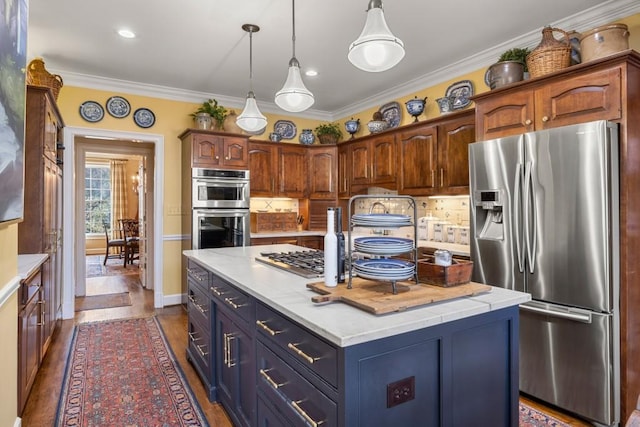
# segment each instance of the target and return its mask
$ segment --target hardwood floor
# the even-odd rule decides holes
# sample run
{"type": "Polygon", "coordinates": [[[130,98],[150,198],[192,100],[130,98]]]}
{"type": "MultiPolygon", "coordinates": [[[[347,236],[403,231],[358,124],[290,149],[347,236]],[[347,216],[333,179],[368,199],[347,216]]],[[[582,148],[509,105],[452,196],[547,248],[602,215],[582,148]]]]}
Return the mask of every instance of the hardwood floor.
{"type": "MultiPolygon", "coordinates": [[[[219,403],[209,403],[204,389],[194,369],[186,359],[186,345],[187,315],[183,306],[173,306],[160,309],[153,309],[153,291],[142,288],[137,275],[128,274],[119,276],[109,276],[90,279],[98,281],[91,285],[107,289],[120,288],[125,284],[131,294],[132,306],[92,310],[77,312],[74,319],[59,322],[53,341],[39,371],[22,416],[22,427],[45,427],[54,425],[63,377],[75,324],[87,322],[156,315],[172,348],[177,360],[207,419],[212,427],[229,427],[233,426],[223,407],[219,403]]],[[[590,426],[590,425],[525,397],[521,397],[523,401],[535,408],[551,415],[572,426],[590,426]]]]}
{"type": "Polygon", "coordinates": [[[75,324],[87,322],[156,315],[179,364],[207,419],[212,427],[232,427],[233,425],[221,405],[209,402],[204,389],[194,369],[186,359],[186,341],[187,319],[186,312],[182,306],[173,306],[161,309],[153,309],[153,291],[142,288],[137,275],[128,274],[120,276],[109,276],[89,279],[102,282],[94,285],[108,288],[122,286],[123,282],[129,288],[132,306],[76,312],[74,320],[60,321],[51,345],[42,363],[22,416],[22,427],[45,427],[54,425],[61,387],[74,328],[75,324]]]}

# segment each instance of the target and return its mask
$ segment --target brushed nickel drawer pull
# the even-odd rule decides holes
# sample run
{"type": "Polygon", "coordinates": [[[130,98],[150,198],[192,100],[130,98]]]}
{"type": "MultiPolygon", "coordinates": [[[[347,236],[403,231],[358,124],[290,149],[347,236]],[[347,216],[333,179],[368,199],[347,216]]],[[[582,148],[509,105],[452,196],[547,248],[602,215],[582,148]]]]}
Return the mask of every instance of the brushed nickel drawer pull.
{"type": "Polygon", "coordinates": [[[204,357],[209,353],[207,353],[201,349],[202,346],[196,344],[195,346],[198,351],[202,357],[204,357]]]}
{"type": "Polygon", "coordinates": [[[235,309],[237,309],[245,306],[248,304],[237,304],[232,301],[238,298],[237,297],[235,298],[226,298],[223,300],[229,304],[229,305],[235,309]]]}
{"type": "Polygon", "coordinates": [[[188,335],[192,342],[200,341],[201,339],[202,338],[197,338],[195,337],[195,333],[191,332],[188,332],[188,335]]]}
{"type": "Polygon", "coordinates": [[[277,389],[285,384],[286,383],[277,384],[268,374],[269,370],[260,369],[259,372],[264,379],[275,389],[277,389]]]}
{"type": "Polygon", "coordinates": [[[229,334],[225,333],[224,335],[225,343],[225,353],[226,359],[225,364],[227,368],[230,368],[236,365],[235,363],[232,363],[231,342],[232,339],[234,339],[233,335],[230,332],[229,334]]]}
{"type": "Polygon", "coordinates": [[[312,427],[316,427],[324,423],[324,421],[321,421],[317,422],[310,417],[310,416],[298,405],[304,401],[291,401],[291,405],[312,427]]]}
{"type": "Polygon", "coordinates": [[[219,291],[217,287],[211,286],[210,289],[214,294],[218,296],[222,296],[223,294],[223,292],[219,291]]]}
{"type": "Polygon", "coordinates": [[[206,310],[202,307],[192,295],[189,295],[188,299],[202,314],[206,314],[206,310]]]}
{"type": "Polygon", "coordinates": [[[283,331],[277,331],[272,329],[266,325],[265,321],[257,320],[256,323],[259,326],[272,336],[274,336],[277,334],[281,333],[283,331]]]}
{"type": "Polygon", "coordinates": [[[301,350],[297,348],[298,343],[294,344],[292,343],[288,343],[287,347],[293,351],[298,355],[307,361],[308,363],[312,364],[316,361],[320,359],[318,358],[314,358],[308,355],[301,350]]]}

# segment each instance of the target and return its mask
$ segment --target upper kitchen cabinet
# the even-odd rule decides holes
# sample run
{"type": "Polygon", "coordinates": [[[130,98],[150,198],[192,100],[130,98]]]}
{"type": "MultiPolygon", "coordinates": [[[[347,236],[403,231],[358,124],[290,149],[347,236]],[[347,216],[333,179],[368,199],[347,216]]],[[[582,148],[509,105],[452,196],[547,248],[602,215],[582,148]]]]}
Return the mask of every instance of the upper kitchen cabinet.
{"type": "Polygon", "coordinates": [[[306,197],[307,187],[307,152],[305,146],[290,144],[259,142],[251,141],[249,145],[249,166],[251,183],[250,192],[252,197],[279,197],[302,198],[306,197]]]}
{"type": "Polygon", "coordinates": [[[191,160],[191,168],[197,168],[222,169],[248,169],[248,138],[240,135],[227,133],[192,129],[188,129],[178,137],[183,141],[183,156],[188,156],[191,160]]]}
{"type": "Polygon", "coordinates": [[[621,116],[622,94],[621,90],[623,71],[621,65],[597,66],[603,61],[594,61],[567,69],[538,78],[521,82],[475,96],[477,133],[478,141],[596,120],[619,120],[621,116]]]}
{"type": "Polygon", "coordinates": [[[337,184],[338,167],[337,148],[335,145],[322,145],[318,146],[310,146],[307,151],[308,157],[308,189],[310,199],[336,199],[338,191],[337,184]]]}
{"type": "Polygon", "coordinates": [[[392,190],[397,190],[396,178],[397,156],[397,149],[395,136],[395,132],[386,132],[381,134],[370,136],[349,144],[349,173],[350,191],[352,195],[359,194],[366,192],[367,188],[373,186],[383,187],[392,190]]]}
{"type": "Polygon", "coordinates": [[[467,194],[469,185],[468,170],[468,145],[475,141],[474,110],[466,110],[462,112],[444,116],[437,119],[420,123],[399,132],[397,136],[398,142],[398,194],[406,194],[415,196],[467,194]]]}

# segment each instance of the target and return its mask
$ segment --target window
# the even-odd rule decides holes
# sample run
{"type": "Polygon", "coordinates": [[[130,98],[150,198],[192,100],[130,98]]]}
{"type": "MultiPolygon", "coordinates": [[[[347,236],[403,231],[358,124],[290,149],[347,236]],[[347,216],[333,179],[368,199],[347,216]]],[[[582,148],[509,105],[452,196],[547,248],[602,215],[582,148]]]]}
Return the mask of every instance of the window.
{"type": "Polygon", "coordinates": [[[86,164],[85,171],[85,234],[104,233],[103,222],[111,225],[111,172],[108,164],[86,164]]]}

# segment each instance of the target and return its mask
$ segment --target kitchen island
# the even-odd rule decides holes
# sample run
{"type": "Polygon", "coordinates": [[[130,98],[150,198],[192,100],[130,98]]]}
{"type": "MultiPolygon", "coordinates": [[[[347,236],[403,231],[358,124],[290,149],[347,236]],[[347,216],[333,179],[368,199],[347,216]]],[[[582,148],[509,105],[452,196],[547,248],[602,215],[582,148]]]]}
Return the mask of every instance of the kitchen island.
{"type": "Polygon", "coordinates": [[[314,281],[256,262],[259,253],[305,250],[291,244],[184,251],[188,261],[189,357],[209,391],[210,400],[221,400],[236,425],[316,425],[369,426],[402,425],[445,426],[474,425],[509,426],[518,423],[518,305],[529,300],[528,294],[497,288],[480,295],[460,298],[391,314],[376,316],[344,304],[314,304],[306,284],[314,281]]]}

